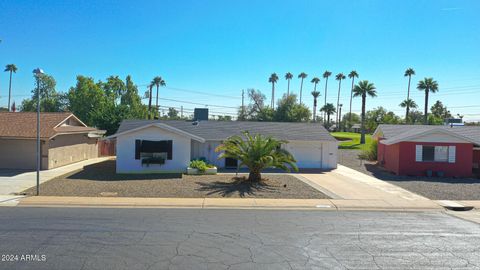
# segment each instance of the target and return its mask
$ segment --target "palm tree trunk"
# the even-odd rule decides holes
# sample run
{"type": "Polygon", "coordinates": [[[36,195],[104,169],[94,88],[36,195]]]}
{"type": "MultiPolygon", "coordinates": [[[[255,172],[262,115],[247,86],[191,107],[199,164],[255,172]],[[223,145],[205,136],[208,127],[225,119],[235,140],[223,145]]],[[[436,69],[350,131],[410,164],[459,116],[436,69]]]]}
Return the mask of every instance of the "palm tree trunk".
{"type": "Polygon", "coordinates": [[[361,135],[360,144],[365,144],[365,112],[366,96],[364,93],[362,96],[362,104],[361,121],[361,135]]]}
{"type": "Polygon", "coordinates": [[[157,85],[156,88],[156,104],[155,113],[155,117],[159,112],[158,102],[159,90],[159,85],[157,85]]]}
{"type": "Polygon", "coordinates": [[[260,182],[261,180],[261,175],[260,171],[255,170],[251,170],[249,174],[248,181],[253,182],[260,182]]]}
{"type": "Polygon", "coordinates": [[[274,82],[272,82],[272,95],[271,106],[273,110],[274,108],[274,94],[275,90],[274,86],[274,82]]]}
{"type": "Polygon", "coordinates": [[[287,92],[287,96],[289,96],[290,80],[291,79],[288,79],[288,83],[287,92]]]}
{"type": "Polygon", "coordinates": [[[148,111],[148,116],[150,120],[151,118],[151,113],[152,97],[152,88],[150,85],[149,92],[149,96],[148,111]]]}
{"type": "MultiPolygon", "coordinates": [[[[408,101],[409,101],[410,87],[411,79],[411,75],[409,75],[408,87],[407,94],[407,101],[408,101]]],[[[407,103],[406,110],[406,115],[405,120],[407,124],[408,122],[409,110],[409,106],[408,102],[407,103]]]]}
{"type": "Polygon", "coordinates": [[[327,120],[327,124],[331,123],[330,122],[330,115],[331,114],[327,113],[327,118],[328,116],[327,120]]]}
{"type": "Polygon", "coordinates": [[[11,106],[10,102],[11,104],[11,90],[12,76],[12,72],[10,69],[10,73],[9,88],[8,104],[8,111],[11,111],[11,107],[9,106],[11,106]]]}
{"type": "Polygon", "coordinates": [[[301,82],[300,95],[299,99],[300,105],[302,102],[302,94],[303,84],[303,80],[304,80],[302,76],[301,82]]]}
{"type": "Polygon", "coordinates": [[[316,122],[316,114],[317,102],[317,98],[314,98],[313,114],[313,122],[316,122]]]}
{"type": "Polygon", "coordinates": [[[350,100],[349,116],[349,125],[351,125],[352,117],[352,102],[353,96],[354,80],[356,78],[352,77],[351,95],[350,100]]]}
{"type": "MultiPolygon", "coordinates": [[[[325,88],[324,104],[324,106],[326,106],[327,96],[327,91],[328,81],[328,77],[326,77],[325,88]]],[[[324,121],[325,124],[325,119],[326,113],[325,111],[323,115],[324,121]]],[[[327,124],[329,122],[328,120],[327,124]]]]}
{"type": "Polygon", "coordinates": [[[427,90],[425,90],[425,99],[424,116],[424,125],[427,125],[428,123],[428,105],[429,91],[427,90]]]}
{"type": "Polygon", "coordinates": [[[338,116],[339,105],[339,101],[341,86],[341,80],[339,80],[339,85],[338,92],[337,101],[336,116],[336,123],[338,126],[339,121],[338,116]]]}

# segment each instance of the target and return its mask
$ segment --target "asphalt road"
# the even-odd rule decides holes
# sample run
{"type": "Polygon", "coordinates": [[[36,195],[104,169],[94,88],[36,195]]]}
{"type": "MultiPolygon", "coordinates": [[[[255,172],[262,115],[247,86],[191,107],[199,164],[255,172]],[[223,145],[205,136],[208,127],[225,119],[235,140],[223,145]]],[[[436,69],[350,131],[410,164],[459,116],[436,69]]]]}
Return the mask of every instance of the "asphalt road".
{"type": "Polygon", "coordinates": [[[0,252],[3,260],[15,260],[11,262],[0,261],[0,269],[179,269],[384,269],[480,269],[480,226],[439,213],[412,213],[303,211],[148,209],[17,208],[0,208],[0,252]],[[28,258],[24,255],[36,255],[28,258]]]}

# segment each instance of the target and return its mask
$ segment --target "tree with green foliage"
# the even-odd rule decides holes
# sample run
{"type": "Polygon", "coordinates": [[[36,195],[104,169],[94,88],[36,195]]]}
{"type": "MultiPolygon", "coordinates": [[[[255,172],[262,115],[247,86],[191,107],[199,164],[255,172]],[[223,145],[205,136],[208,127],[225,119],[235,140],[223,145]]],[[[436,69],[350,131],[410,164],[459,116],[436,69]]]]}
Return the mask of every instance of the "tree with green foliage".
{"type": "Polygon", "coordinates": [[[319,110],[325,113],[327,117],[326,119],[327,119],[326,125],[327,127],[330,123],[330,116],[336,113],[336,109],[334,105],[332,103],[328,103],[319,110]]]}
{"type": "Polygon", "coordinates": [[[409,110],[410,108],[415,109],[418,107],[415,101],[411,99],[407,99],[403,101],[398,105],[403,108],[407,108],[406,111],[405,119],[405,123],[409,123],[409,110]]]}
{"type": "Polygon", "coordinates": [[[451,118],[452,116],[450,112],[447,107],[443,105],[443,103],[439,100],[438,99],[430,109],[433,116],[442,120],[447,118],[451,118]]]}
{"type": "Polygon", "coordinates": [[[288,83],[287,90],[287,95],[290,95],[290,82],[293,77],[293,74],[289,72],[288,71],[285,75],[285,79],[286,79],[288,83]]]}
{"type": "Polygon", "coordinates": [[[338,112],[339,106],[341,87],[341,82],[347,77],[342,73],[338,73],[335,77],[335,78],[339,83],[337,99],[337,110],[336,114],[337,118],[336,121],[336,123],[337,125],[339,121],[339,119],[340,121],[338,112]]]}
{"type": "Polygon", "coordinates": [[[346,123],[345,124],[345,127],[349,130],[351,130],[353,125],[355,124],[359,124],[360,122],[360,117],[358,114],[352,113],[346,113],[342,118],[342,122],[346,123]]]}
{"type": "Polygon", "coordinates": [[[243,136],[232,136],[215,149],[216,152],[221,152],[218,159],[229,158],[235,159],[239,161],[239,166],[246,166],[249,170],[248,182],[258,182],[262,180],[261,173],[265,168],[278,168],[287,171],[293,170],[298,172],[298,168],[296,165],[296,161],[292,154],[283,148],[281,146],[289,142],[281,140],[278,140],[269,136],[265,136],[258,134],[251,136],[248,131],[244,131],[243,136]]]}
{"type": "Polygon", "coordinates": [[[300,101],[298,102],[302,103],[302,97],[303,83],[304,79],[308,77],[308,74],[304,73],[306,72],[302,72],[298,75],[298,78],[302,79],[301,80],[301,82],[299,94],[299,99],[300,101]]]}
{"type": "Polygon", "coordinates": [[[69,106],[69,110],[82,120],[87,125],[99,127],[95,117],[92,114],[95,110],[97,117],[105,114],[103,117],[116,117],[118,116],[109,114],[114,114],[115,100],[107,97],[106,93],[102,88],[103,82],[95,83],[93,78],[79,75],[77,78],[77,82],[75,86],[70,88],[68,94],[69,106]]]}
{"type": "Polygon", "coordinates": [[[433,78],[429,77],[431,78],[424,78],[424,80],[419,81],[417,86],[417,90],[424,91],[425,95],[424,116],[424,124],[427,125],[428,123],[428,109],[429,93],[435,93],[439,90],[437,81],[433,80],[433,78]]]}
{"type": "Polygon", "coordinates": [[[11,96],[12,78],[12,73],[16,73],[18,69],[15,64],[10,64],[6,65],[4,72],[9,72],[9,86],[8,103],[8,109],[10,112],[11,108],[11,96]]]}
{"type": "Polygon", "coordinates": [[[166,84],[164,80],[159,76],[157,76],[153,78],[152,83],[155,87],[156,85],[156,101],[155,116],[157,116],[159,109],[158,103],[159,93],[159,87],[164,86],[166,86],[166,84]]]}
{"type": "Polygon", "coordinates": [[[377,95],[376,89],[373,83],[371,83],[367,80],[363,80],[358,83],[354,88],[353,93],[354,93],[353,97],[361,97],[362,99],[361,125],[361,135],[360,144],[365,144],[365,120],[366,100],[367,96],[374,97],[378,96],[377,95]]]}
{"type": "Polygon", "coordinates": [[[126,86],[124,82],[118,77],[120,76],[109,76],[106,81],[106,82],[101,85],[101,86],[104,90],[106,95],[109,99],[113,100],[114,103],[118,103],[118,102],[124,94],[126,91],[126,86]]]}
{"type": "MultiPolygon", "coordinates": [[[[56,88],[56,81],[51,75],[43,74],[38,75],[38,88],[40,91],[40,110],[43,112],[61,112],[66,110],[67,100],[65,94],[57,93],[56,88]]],[[[20,108],[22,112],[23,111],[29,111],[33,112],[37,110],[37,85],[31,90],[32,98],[23,100],[20,108]]]]}
{"type": "Polygon", "coordinates": [[[403,102],[407,101],[407,103],[405,103],[406,112],[405,121],[408,122],[409,113],[410,107],[408,102],[410,99],[410,93],[411,77],[416,74],[413,68],[409,68],[405,71],[404,76],[404,77],[408,77],[408,82],[407,95],[407,99],[403,102]]]}
{"type": "MultiPolygon", "coordinates": [[[[353,91],[355,78],[357,78],[359,77],[358,73],[354,70],[348,74],[348,76],[351,80],[352,79],[351,88],[350,103],[349,110],[349,114],[351,117],[352,107],[353,91]]],[[[351,122],[351,119],[349,119],[349,122],[351,122]]]]}
{"type": "Polygon", "coordinates": [[[310,117],[311,117],[311,113],[308,107],[303,104],[298,103],[296,95],[293,94],[289,95],[284,95],[283,98],[278,101],[277,107],[274,111],[274,115],[273,120],[279,122],[304,122],[309,121],[310,117]]]}
{"type": "Polygon", "coordinates": [[[275,85],[279,79],[276,73],[272,73],[268,80],[272,85],[272,92],[271,107],[274,108],[275,106],[275,101],[274,103],[275,97],[274,99],[275,91],[275,85]]]}
{"type": "Polygon", "coordinates": [[[402,123],[402,122],[401,118],[391,111],[389,111],[383,107],[379,107],[375,108],[366,112],[366,116],[365,123],[366,128],[369,132],[373,132],[377,127],[380,124],[398,124],[402,123]]]}

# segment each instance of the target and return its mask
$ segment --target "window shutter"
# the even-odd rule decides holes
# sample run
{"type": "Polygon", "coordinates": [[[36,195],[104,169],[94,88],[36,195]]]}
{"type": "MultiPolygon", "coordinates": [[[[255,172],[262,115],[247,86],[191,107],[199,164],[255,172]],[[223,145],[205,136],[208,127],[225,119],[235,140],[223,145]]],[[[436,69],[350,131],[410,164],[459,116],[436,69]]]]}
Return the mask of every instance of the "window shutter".
{"type": "Polygon", "coordinates": [[[172,160],[173,148],[173,142],[172,140],[168,140],[167,143],[167,160],[172,160]]]}
{"type": "Polygon", "coordinates": [[[415,158],[416,162],[420,162],[423,161],[423,146],[421,145],[416,145],[416,153],[415,158]]]}
{"type": "Polygon", "coordinates": [[[135,140],[135,160],[139,160],[140,159],[141,145],[141,140],[135,140]]]}
{"type": "Polygon", "coordinates": [[[456,146],[449,146],[448,155],[448,162],[451,163],[455,163],[456,161],[456,146]]]}

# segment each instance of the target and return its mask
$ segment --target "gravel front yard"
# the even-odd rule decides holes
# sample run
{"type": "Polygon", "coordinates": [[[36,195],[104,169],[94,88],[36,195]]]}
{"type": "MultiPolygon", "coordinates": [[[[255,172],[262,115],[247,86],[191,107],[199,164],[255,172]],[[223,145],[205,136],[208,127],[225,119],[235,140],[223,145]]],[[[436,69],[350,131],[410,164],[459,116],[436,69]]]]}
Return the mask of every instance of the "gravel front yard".
{"type": "MultiPolygon", "coordinates": [[[[258,184],[253,185],[236,178],[232,175],[195,176],[176,174],[137,174],[119,175],[115,174],[115,161],[107,161],[88,166],[81,170],[64,175],[41,184],[40,191],[42,196],[79,196],[98,197],[107,196],[130,197],[169,197],[192,198],[215,197],[229,197],[282,198],[309,199],[317,199],[328,198],[327,196],[292,176],[284,174],[263,174],[265,180],[258,184]]],[[[25,190],[29,194],[34,194],[35,188],[25,190]]]]}
{"type": "Polygon", "coordinates": [[[470,178],[456,178],[420,177],[398,176],[384,170],[384,169],[372,162],[365,162],[358,159],[359,150],[339,150],[339,163],[343,165],[361,172],[370,175],[418,194],[434,200],[480,200],[480,179],[470,178]]]}

